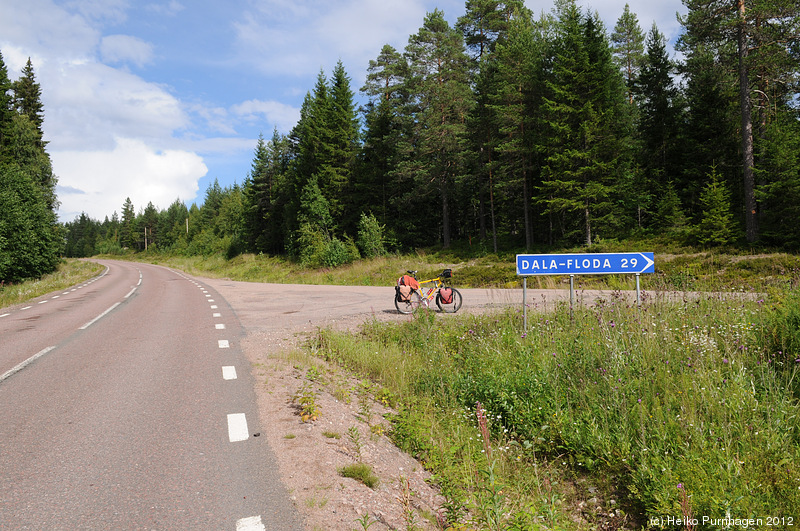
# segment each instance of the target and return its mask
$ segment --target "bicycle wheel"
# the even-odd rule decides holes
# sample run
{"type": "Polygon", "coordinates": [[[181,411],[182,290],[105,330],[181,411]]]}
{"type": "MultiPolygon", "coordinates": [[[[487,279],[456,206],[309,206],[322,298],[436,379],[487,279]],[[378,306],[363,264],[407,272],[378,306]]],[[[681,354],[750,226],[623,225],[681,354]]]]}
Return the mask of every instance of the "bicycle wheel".
{"type": "Polygon", "coordinates": [[[436,303],[439,308],[442,312],[449,313],[453,313],[457,312],[460,308],[462,304],[462,297],[459,291],[454,288],[450,288],[452,291],[452,300],[450,304],[445,304],[442,299],[441,293],[437,293],[436,298],[436,303]]]}
{"type": "Polygon", "coordinates": [[[395,306],[398,311],[403,314],[410,314],[416,311],[419,307],[422,302],[422,298],[417,291],[413,291],[410,295],[410,301],[405,301],[401,300],[399,293],[395,295],[395,306]]]}

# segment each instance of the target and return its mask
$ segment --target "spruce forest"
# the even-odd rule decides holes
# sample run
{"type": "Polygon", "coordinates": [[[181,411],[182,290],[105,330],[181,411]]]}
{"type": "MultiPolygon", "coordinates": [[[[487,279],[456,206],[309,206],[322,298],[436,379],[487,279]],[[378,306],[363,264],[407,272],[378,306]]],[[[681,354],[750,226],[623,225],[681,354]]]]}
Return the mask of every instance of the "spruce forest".
{"type": "MultiPolygon", "coordinates": [[[[800,114],[798,66],[800,62],[800,6],[791,0],[683,0],[688,12],[680,18],[683,30],[672,55],[658,27],[643,28],[628,5],[609,29],[595,12],[581,8],[574,0],[556,0],[551,12],[534,14],[519,0],[469,0],[454,27],[439,9],[429,13],[402,51],[386,44],[369,64],[364,87],[354,88],[342,62],[319,74],[315,85],[306,95],[297,124],[288,135],[274,132],[257,140],[251,170],[239,186],[209,185],[201,207],[177,200],[165,209],[126,203],[102,223],[85,215],[65,224],[67,257],[134,249],[192,255],[256,253],[287,256],[307,266],[335,266],[388,251],[459,244],[478,245],[485,252],[590,246],[608,240],[658,239],[691,246],[798,249],[800,241],[800,114]],[[363,106],[355,101],[359,89],[363,106]]],[[[37,185],[43,216],[54,203],[52,173],[31,174],[19,160],[3,165],[3,178],[37,185]]],[[[42,137],[35,120],[23,118],[21,94],[3,102],[4,135],[42,137]]],[[[31,151],[43,152],[40,139],[31,151]]]]}

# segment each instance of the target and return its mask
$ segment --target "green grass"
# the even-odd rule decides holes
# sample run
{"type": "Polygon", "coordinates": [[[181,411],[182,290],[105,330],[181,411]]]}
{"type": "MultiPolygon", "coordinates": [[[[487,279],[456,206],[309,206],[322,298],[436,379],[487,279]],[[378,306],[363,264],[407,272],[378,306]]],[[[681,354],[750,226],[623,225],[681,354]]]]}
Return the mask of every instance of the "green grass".
{"type": "Polygon", "coordinates": [[[442,320],[432,314],[398,324],[368,323],[357,336],[320,330],[313,346],[317,354],[370,378],[397,396],[399,413],[392,418],[394,441],[431,468],[446,498],[451,523],[467,520],[464,507],[471,509],[471,525],[493,528],[499,517],[504,527],[530,528],[535,521],[553,528],[574,529],[571,516],[588,498],[615,499],[619,511],[612,517],[583,513],[585,527],[602,524],[639,529],[651,517],[682,514],[681,499],[686,492],[694,516],[747,518],[766,515],[796,517],[800,501],[800,434],[799,430],[800,296],[792,292],[769,303],[732,296],[708,296],[698,301],[673,304],[654,299],[638,309],[615,297],[576,311],[572,320],[567,307],[536,316],[525,333],[517,310],[496,315],[442,320]],[[491,458],[480,440],[474,413],[478,401],[488,410],[491,458]]]}
{"type": "Polygon", "coordinates": [[[67,259],[59,265],[56,271],[37,280],[32,280],[14,284],[7,284],[0,287],[0,308],[22,303],[31,299],[56,291],[62,290],[85,281],[99,274],[105,268],[98,264],[81,260],[67,259]]]}
{"type": "MultiPolygon", "coordinates": [[[[221,256],[197,257],[172,256],[154,253],[126,255],[125,259],[144,260],[173,267],[194,275],[254,282],[350,285],[391,286],[407,270],[417,270],[421,279],[436,276],[445,268],[453,269],[453,284],[459,287],[489,287],[512,288],[521,287],[521,280],[516,274],[514,253],[469,255],[465,250],[421,249],[407,255],[392,255],[371,260],[362,260],[334,269],[306,269],[284,258],[247,254],[228,260],[221,256]]],[[[676,250],[656,243],[622,243],[596,245],[591,248],[562,249],[557,252],[612,252],[636,250],[655,250],[655,273],[641,276],[641,288],[647,291],[677,290],[722,291],[736,290],[770,292],[795,288],[800,277],[800,256],[783,253],[763,254],[752,256],[730,252],[695,251],[691,249],[676,250]]],[[[631,275],[598,275],[594,276],[576,276],[576,289],[592,289],[598,288],[635,290],[635,277],[631,275]]],[[[528,286],[533,289],[568,289],[568,276],[529,277],[528,286]]]]}
{"type": "Polygon", "coordinates": [[[371,489],[376,489],[379,483],[379,478],[374,473],[371,466],[360,462],[347,465],[339,469],[339,474],[343,477],[351,478],[359,481],[371,489]]]}

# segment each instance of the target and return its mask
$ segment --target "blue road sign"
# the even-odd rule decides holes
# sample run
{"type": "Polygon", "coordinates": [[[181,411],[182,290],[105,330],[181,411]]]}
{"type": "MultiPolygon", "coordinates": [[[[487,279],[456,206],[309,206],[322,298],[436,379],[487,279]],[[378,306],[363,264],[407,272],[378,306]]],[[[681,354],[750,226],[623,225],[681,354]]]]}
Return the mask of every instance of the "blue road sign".
{"type": "Polygon", "coordinates": [[[654,254],[650,252],[631,252],[633,253],[561,254],[527,255],[523,254],[516,256],[517,276],[548,275],[608,274],[641,274],[654,272],[654,254]]]}

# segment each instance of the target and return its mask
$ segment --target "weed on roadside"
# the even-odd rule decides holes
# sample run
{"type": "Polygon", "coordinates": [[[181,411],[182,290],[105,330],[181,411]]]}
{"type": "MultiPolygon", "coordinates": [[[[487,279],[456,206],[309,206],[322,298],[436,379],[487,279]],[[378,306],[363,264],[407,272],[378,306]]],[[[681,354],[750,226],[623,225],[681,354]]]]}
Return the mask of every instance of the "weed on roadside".
{"type": "Polygon", "coordinates": [[[362,483],[371,489],[375,489],[379,484],[380,480],[374,473],[371,466],[361,462],[347,465],[338,469],[339,474],[343,477],[354,479],[362,483]]]}
{"type": "Polygon", "coordinates": [[[317,420],[320,414],[320,408],[317,402],[318,395],[314,385],[310,382],[305,382],[298,390],[292,398],[292,401],[298,404],[300,411],[300,416],[303,423],[317,420]]]}

